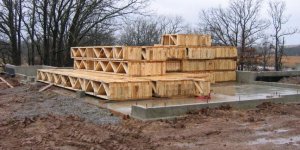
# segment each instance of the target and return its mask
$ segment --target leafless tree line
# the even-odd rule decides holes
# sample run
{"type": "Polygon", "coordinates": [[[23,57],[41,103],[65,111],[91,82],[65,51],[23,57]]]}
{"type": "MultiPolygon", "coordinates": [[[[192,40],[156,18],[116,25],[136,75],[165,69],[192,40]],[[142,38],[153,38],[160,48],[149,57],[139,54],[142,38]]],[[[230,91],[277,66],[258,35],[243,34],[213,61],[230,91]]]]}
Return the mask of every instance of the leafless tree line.
{"type": "MultiPolygon", "coordinates": [[[[201,32],[212,34],[215,44],[222,45],[228,45],[237,46],[239,51],[239,55],[238,62],[239,70],[251,69],[251,67],[256,60],[254,51],[253,46],[258,44],[267,34],[267,30],[270,30],[273,34],[268,35],[274,42],[269,43],[271,45],[268,49],[274,48],[275,62],[274,62],[276,70],[280,70],[281,59],[283,55],[284,45],[284,37],[295,33],[299,30],[296,29],[284,30],[283,26],[288,22],[289,18],[285,14],[286,9],[285,2],[281,1],[268,1],[268,14],[270,19],[266,19],[262,18],[261,12],[263,1],[261,0],[232,0],[227,8],[212,8],[204,10],[200,13],[200,27],[201,32]]],[[[263,51],[263,55],[269,54],[269,52],[263,51]]],[[[262,49],[266,49],[264,45],[262,49]]],[[[263,56],[265,60],[267,57],[263,56]]]]}
{"type": "Polygon", "coordinates": [[[264,7],[262,0],[231,0],[228,7],[224,8],[212,8],[201,11],[198,28],[194,28],[184,23],[184,19],[179,16],[172,17],[160,16],[150,16],[144,14],[149,0],[124,0],[120,1],[116,0],[1,0],[0,5],[0,54],[3,62],[10,62],[19,66],[22,62],[21,53],[22,49],[27,49],[27,63],[32,66],[38,62],[45,65],[64,66],[70,66],[72,63],[69,48],[74,46],[91,45],[109,45],[113,44],[126,45],[152,45],[158,43],[162,34],[183,33],[199,33],[212,34],[214,45],[230,45],[238,47],[239,53],[238,64],[240,70],[250,70],[253,65],[257,61],[254,47],[261,43],[262,50],[260,54],[263,58],[262,65],[266,66],[267,59],[272,55],[271,50],[274,50],[274,62],[276,70],[281,70],[281,59],[284,54],[284,37],[298,32],[297,28],[287,30],[284,26],[289,20],[285,13],[286,10],[285,3],[281,1],[268,1],[268,8],[269,19],[262,18],[261,11],[264,7]],[[267,34],[270,30],[273,34],[267,34]],[[141,17],[136,17],[138,13],[141,17]]]}
{"type": "Polygon", "coordinates": [[[141,13],[144,8],[148,5],[148,0],[124,0],[120,1],[116,0],[2,0],[0,3],[0,34],[3,35],[2,42],[9,43],[10,49],[3,59],[7,60],[11,59],[13,64],[20,65],[22,60],[21,55],[22,43],[25,43],[25,46],[28,50],[28,64],[33,65],[35,64],[36,55],[38,55],[41,62],[46,65],[63,66],[71,64],[69,47],[87,44],[104,44],[112,42],[113,32],[115,25],[114,21],[118,18],[122,17],[126,17],[132,14],[141,13]]]}
{"type": "Polygon", "coordinates": [[[152,45],[160,43],[160,38],[162,34],[173,34],[181,32],[184,30],[185,26],[183,18],[179,16],[168,17],[164,16],[160,16],[156,17],[155,16],[153,17],[141,18],[141,17],[125,22],[125,25],[121,31],[120,35],[119,44],[132,45],[142,46],[143,45],[152,45]]]}

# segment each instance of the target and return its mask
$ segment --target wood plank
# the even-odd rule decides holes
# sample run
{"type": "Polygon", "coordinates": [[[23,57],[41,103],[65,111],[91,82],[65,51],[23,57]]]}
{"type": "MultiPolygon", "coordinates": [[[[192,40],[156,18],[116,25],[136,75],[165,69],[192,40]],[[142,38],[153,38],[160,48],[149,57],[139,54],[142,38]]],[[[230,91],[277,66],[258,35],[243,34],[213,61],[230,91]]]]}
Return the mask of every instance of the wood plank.
{"type": "Polygon", "coordinates": [[[164,61],[168,59],[203,59],[226,58],[237,58],[237,49],[234,47],[226,46],[214,46],[212,47],[208,46],[204,46],[182,45],[180,46],[165,45],[161,46],[126,46],[120,47],[116,46],[108,47],[91,47],[71,48],[71,58],[93,59],[97,59],[118,60],[122,61],[125,60],[138,61],[142,60],[153,61],[164,61]],[[77,53],[74,51],[79,51],[77,53]]]}
{"type": "Polygon", "coordinates": [[[11,88],[14,88],[14,86],[13,86],[4,79],[1,77],[0,76],[0,80],[5,83],[5,84],[11,88]]]}
{"type": "Polygon", "coordinates": [[[49,84],[43,87],[38,91],[41,92],[42,92],[48,89],[53,86],[52,82],[51,84],[49,84]]]}
{"type": "Polygon", "coordinates": [[[182,70],[182,61],[180,60],[170,60],[172,61],[167,61],[166,64],[166,72],[181,72],[182,70]]]}
{"type": "Polygon", "coordinates": [[[223,82],[232,81],[236,81],[236,71],[213,71],[215,75],[215,82],[223,82]]]}
{"type": "Polygon", "coordinates": [[[83,70],[99,72],[104,73],[114,74],[118,74],[132,76],[147,76],[160,75],[164,75],[166,72],[166,63],[162,61],[126,61],[104,60],[86,59],[82,59],[76,58],[74,61],[74,69],[77,70],[83,70]]]}
{"type": "Polygon", "coordinates": [[[185,46],[211,46],[211,37],[210,35],[206,35],[188,34],[165,34],[167,35],[162,35],[162,40],[160,44],[163,45],[168,45],[185,46]]]}

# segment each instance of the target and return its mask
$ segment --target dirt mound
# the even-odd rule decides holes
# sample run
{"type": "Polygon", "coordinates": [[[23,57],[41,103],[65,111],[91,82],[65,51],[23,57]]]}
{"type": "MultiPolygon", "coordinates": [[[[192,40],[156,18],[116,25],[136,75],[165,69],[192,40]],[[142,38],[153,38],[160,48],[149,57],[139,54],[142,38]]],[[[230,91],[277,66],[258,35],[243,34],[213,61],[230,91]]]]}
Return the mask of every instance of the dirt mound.
{"type": "Polygon", "coordinates": [[[143,149],[142,145],[134,141],[138,138],[140,143],[144,141],[146,143],[149,139],[137,135],[138,131],[127,128],[123,126],[109,126],[90,124],[84,122],[80,117],[76,116],[58,116],[49,115],[42,117],[27,118],[20,120],[8,121],[4,124],[0,124],[0,140],[0,148],[9,147],[13,147],[17,149],[66,149],[64,148],[73,149],[130,149],[130,147],[135,147],[139,149],[143,149]],[[20,144],[15,145],[16,142],[20,144]],[[9,135],[8,137],[5,135],[9,135]]]}
{"type": "Polygon", "coordinates": [[[280,104],[269,102],[265,102],[257,106],[258,110],[255,111],[258,112],[265,114],[269,113],[270,114],[280,114],[284,115],[288,114],[289,110],[284,108],[286,108],[286,105],[284,104],[280,104]]]}
{"type": "Polygon", "coordinates": [[[263,103],[257,106],[256,107],[256,108],[263,109],[268,109],[276,106],[276,104],[271,102],[263,102],[263,103]]]}
{"type": "Polygon", "coordinates": [[[220,110],[231,110],[232,108],[232,106],[231,106],[227,104],[228,105],[222,105],[219,107],[217,108],[220,110]]]}
{"type": "MultiPolygon", "coordinates": [[[[226,115],[224,116],[228,115],[228,114],[232,109],[233,108],[229,105],[222,105],[216,108],[204,108],[197,112],[199,114],[207,116],[218,116],[220,117],[226,115]]],[[[191,114],[197,114],[194,112],[192,113],[188,113],[191,114]]]]}

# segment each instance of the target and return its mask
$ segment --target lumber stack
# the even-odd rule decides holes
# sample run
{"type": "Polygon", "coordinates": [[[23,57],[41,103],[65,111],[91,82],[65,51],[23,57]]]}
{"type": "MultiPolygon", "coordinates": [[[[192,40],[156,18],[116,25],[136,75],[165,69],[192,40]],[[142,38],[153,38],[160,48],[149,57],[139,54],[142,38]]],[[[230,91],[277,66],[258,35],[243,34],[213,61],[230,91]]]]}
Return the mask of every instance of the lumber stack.
{"type": "Polygon", "coordinates": [[[186,34],[174,35],[171,34],[167,35],[163,35],[160,44],[155,45],[156,48],[162,48],[166,50],[166,73],[173,72],[205,72],[212,73],[215,77],[215,82],[236,81],[236,71],[237,50],[235,47],[227,46],[211,46],[211,39],[210,35],[184,35],[186,34]]]}
{"type": "Polygon", "coordinates": [[[143,76],[164,75],[166,72],[166,59],[164,56],[163,50],[156,49],[148,47],[147,48],[143,47],[123,46],[99,46],[95,47],[77,47],[71,48],[71,56],[74,60],[74,69],[86,70],[106,73],[117,74],[121,74],[131,76],[143,76]]]}
{"type": "Polygon", "coordinates": [[[200,96],[208,95],[210,92],[210,84],[216,82],[231,81],[235,80],[236,59],[237,55],[236,48],[232,47],[219,47],[211,46],[211,37],[208,35],[188,35],[181,34],[177,35],[163,35],[161,43],[153,46],[97,46],[75,47],[71,47],[71,56],[74,60],[74,69],[44,69],[38,70],[37,75],[38,81],[49,83],[68,89],[84,91],[87,94],[110,100],[121,100],[148,99],[154,97],[200,96]]]}

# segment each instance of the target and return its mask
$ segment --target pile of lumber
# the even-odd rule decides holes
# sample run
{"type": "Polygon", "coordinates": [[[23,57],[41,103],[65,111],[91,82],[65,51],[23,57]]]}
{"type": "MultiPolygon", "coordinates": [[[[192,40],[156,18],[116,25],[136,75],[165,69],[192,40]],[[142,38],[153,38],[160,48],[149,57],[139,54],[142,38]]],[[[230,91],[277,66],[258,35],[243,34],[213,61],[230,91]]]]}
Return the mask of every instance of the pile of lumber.
{"type": "Polygon", "coordinates": [[[225,46],[211,46],[211,37],[208,35],[186,35],[182,34],[180,35],[163,35],[162,40],[160,45],[155,45],[156,48],[164,48],[166,51],[166,72],[201,72],[212,73],[215,77],[215,82],[234,81],[236,80],[236,76],[235,69],[236,71],[237,50],[235,47],[225,46]]]}
{"type": "Polygon", "coordinates": [[[153,46],[98,46],[76,47],[71,47],[71,56],[74,60],[74,69],[44,69],[38,70],[37,77],[38,81],[49,83],[68,89],[85,91],[87,94],[110,100],[119,100],[148,99],[154,97],[200,96],[205,96],[210,94],[210,83],[229,81],[234,81],[236,77],[235,72],[236,65],[237,51],[235,47],[219,47],[211,46],[211,37],[208,35],[191,35],[178,34],[174,35],[163,35],[161,43],[153,46]]]}

